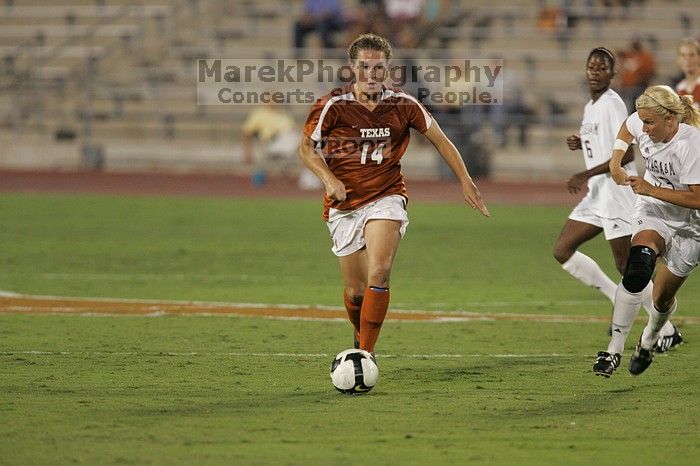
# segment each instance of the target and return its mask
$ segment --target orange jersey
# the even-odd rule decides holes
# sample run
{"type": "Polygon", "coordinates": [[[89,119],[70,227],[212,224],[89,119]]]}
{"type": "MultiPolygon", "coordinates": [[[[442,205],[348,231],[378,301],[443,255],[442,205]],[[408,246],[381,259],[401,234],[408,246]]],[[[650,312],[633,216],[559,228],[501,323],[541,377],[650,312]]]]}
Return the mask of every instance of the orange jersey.
{"type": "Polygon", "coordinates": [[[700,76],[693,82],[689,82],[685,78],[676,85],[676,91],[678,95],[689,95],[693,96],[694,100],[693,105],[696,109],[700,110],[700,76]]]}
{"type": "Polygon", "coordinates": [[[385,196],[397,194],[407,197],[400,162],[410,141],[410,127],[423,133],[429,129],[433,118],[417,99],[398,89],[384,88],[380,99],[374,110],[370,111],[357,101],[352,90],[352,84],[342,88],[337,88],[317,101],[312,108],[305,124],[304,134],[317,143],[321,143],[324,157],[329,169],[345,185],[347,197],[344,201],[337,201],[325,196],[323,217],[327,222],[329,209],[353,210],[364,204],[385,196]]]}

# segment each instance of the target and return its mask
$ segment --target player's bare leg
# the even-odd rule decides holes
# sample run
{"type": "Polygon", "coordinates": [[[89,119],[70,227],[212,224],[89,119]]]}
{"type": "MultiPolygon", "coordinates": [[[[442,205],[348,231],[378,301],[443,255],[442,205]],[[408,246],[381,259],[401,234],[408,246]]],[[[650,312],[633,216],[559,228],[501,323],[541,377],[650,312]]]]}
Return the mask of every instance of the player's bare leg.
{"type": "Polygon", "coordinates": [[[389,286],[391,270],[400,240],[400,221],[376,219],[368,221],[365,227],[365,239],[367,255],[367,284],[362,305],[360,324],[360,348],[373,353],[388,307],[390,298],[389,286]]]}

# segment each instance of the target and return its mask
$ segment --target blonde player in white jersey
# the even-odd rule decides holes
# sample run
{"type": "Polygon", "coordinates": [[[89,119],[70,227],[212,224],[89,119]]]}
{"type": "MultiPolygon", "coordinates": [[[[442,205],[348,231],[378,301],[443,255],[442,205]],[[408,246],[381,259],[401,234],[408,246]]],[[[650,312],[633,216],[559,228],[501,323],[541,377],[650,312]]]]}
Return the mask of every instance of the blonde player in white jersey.
{"type": "MultiPolygon", "coordinates": [[[[577,250],[582,244],[603,233],[611,248],[616,267],[621,276],[624,272],[630,250],[633,228],[632,218],[636,197],[630,186],[618,186],[610,175],[609,163],[614,141],[618,130],[627,117],[626,106],[618,94],[609,87],[615,74],[615,58],[611,51],[603,47],[592,49],[587,59],[586,72],[591,98],[585,107],[579,136],[573,135],[566,139],[570,150],[582,150],[586,169],[570,177],[567,181],[567,189],[574,195],[587,183],[588,193],[573,210],[566,221],[554,246],[553,255],[566,271],[585,284],[597,289],[613,302],[617,285],[600,267],[593,259],[577,250]]],[[[633,149],[629,148],[621,161],[628,173],[636,175],[633,149]]],[[[648,312],[653,310],[651,282],[644,290],[643,303],[648,312]]],[[[673,335],[675,330],[670,323],[663,330],[663,335],[673,335]]]]}
{"type": "Polygon", "coordinates": [[[693,96],[678,96],[669,86],[651,86],[636,101],[637,112],[629,116],[618,132],[610,165],[611,174],[619,185],[629,185],[638,196],[635,217],[635,231],[627,265],[623,278],[616,291],[613,316],[612,335],[607,351],[599,352],[593,371],[598,375],[609,377],[619,365],[625,342],[641,304],[641,292],[651,280],[657,257],[662,257],[666,263],[657,273],[654,283],[654,309],[630,360],[629,371],[634,375],[640,375],[652,363],[653,349],[659,338],[659,331],[677,308],[676,293],[698,263],[700,252],[700,132],[700,114],[693,106],[693,96]],[[629,144],[637,141],[646,166],[644,178],[628,174],[620,164],[629,144]]]}

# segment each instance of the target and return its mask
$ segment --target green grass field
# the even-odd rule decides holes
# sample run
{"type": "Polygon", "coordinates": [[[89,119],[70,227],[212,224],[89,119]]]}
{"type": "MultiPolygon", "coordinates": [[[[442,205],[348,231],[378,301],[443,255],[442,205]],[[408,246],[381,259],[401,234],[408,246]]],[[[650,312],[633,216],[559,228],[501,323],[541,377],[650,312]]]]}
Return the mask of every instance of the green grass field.
{"type": "MultiPolygon", "coordinates": [[[[387,321],[378,345],[379,384],[368,396],[341,396],[332,387],[327,373],[333,355],[352,344],[347,322],[199,316],[132,317],[0,314],[0,465],[113,464],[312,465],[367,464],[698,464],[698,379],[697,324],[682,327],[688,344],[668,355],[658,356],[647,373],[635,378],[626,372],[629,349],[619,371],[608,381],[589,372],[596,353],[608,344],[604,324],[597,322],[490,321],[425,323],[387,321]]],[[[23,195],[0,194],[0,290],[39,295],[341,306],[342,284],[317,202],[228,199],[23,195]]],[[[493,217],[485,220],[463,205],[411,203],[411,224],[400,248],[392,278],[392,309],[588,316],[608,315],[612,306],[605,298],[570,278],[551,257],[551,248],[569,208],[490,205],[493,217]]],[[[700,282],[692,275],[681,292],[678,320],[700,316],[700,282]]],[[[600,237],[583,248],[613,276],[613,264],[607,244],[600,237]]],[[[631,349],[644,323],[639,319],[627,344],[631,349]]]]}

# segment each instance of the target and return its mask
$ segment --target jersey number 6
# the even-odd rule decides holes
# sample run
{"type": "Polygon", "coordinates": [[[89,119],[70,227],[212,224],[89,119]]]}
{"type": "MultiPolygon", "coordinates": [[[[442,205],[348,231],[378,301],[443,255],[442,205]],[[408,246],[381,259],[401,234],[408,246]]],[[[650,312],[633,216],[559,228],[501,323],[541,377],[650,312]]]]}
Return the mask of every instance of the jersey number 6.
{"type": "MultiPolygon", "coordinates": [[[[382,143],[377,145],[375,149],[370,156],[370,160],[376,161],[376,164],[381,164],[383,158],[382,151],[386,143],[382,143]]],[[[361,164],[367,164],[367,154],[371,145],[371,142],[367,142],[362,145],[361,164]]]]}

